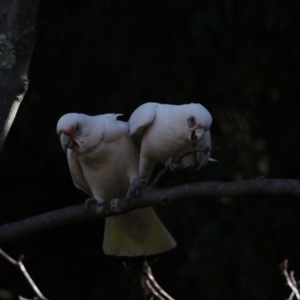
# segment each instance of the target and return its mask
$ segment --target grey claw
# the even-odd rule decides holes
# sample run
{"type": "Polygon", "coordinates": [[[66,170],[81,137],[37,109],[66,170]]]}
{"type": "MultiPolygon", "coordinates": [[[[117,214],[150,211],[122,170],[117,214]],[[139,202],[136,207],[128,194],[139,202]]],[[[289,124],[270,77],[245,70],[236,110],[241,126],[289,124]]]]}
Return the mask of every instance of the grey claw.
{"type": "Polygon", "coordinates": [[[174,162],[174,157],[169,157],[165,164],[165,166],[171,170],[173,172],[177,171],[175,170],[180,170],[185,169],[185,166],[183,164],[174,162]]]}
{"type": "Polygon", "coordinates": [[[148,184],[148,180],[146,179],[144,175],[140,175],[136,177],[135,177],[131,183],[131,184],[126,195],[127,198],[134,197],[140,197],[140,193],[141,189],[145,188],[148,184]]]}
{"type": "Polygon", "coordinates": [[[89,211],[91,207],[97,203],[98,203],[98,200],[94,198],[89,198],[85,201],[84,205],[84,209],[87,211],[89,211]]]}

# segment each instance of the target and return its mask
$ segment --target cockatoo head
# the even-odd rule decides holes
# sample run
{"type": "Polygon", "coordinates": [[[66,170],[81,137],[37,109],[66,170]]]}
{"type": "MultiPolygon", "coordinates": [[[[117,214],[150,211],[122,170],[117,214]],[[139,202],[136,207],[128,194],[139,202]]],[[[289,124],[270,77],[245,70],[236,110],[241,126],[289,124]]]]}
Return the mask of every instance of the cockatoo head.
{"type": "Polygon", "coordinates": [[[205,131],[209,130],[212,123],[212,118],[210,114],[206,108],[200,104],[198,103],[192,103],[190,104],[184,105],[184,118],[188,140],[192,141],[190,142],[195,142],[200,140],[205,132],[205,131]]]}
{"type": "Polygon", "coordinates": [[[62,116],[59,120],[57,124],[57,134],[59,135],[61,144],[64,151],[66,152],[67,148],[69,148],[79,154],[84,153],[95,146],[101,139],[101,132],[96,126],[92,126],[94,117],[83,114],[69,113],[62,116]]]}

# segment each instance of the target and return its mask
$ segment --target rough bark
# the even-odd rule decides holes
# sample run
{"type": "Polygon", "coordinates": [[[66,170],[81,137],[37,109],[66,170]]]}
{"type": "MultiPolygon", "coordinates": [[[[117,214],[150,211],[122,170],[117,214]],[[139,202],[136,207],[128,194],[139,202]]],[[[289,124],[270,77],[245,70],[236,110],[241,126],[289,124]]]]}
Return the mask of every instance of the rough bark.
{"type": "Polygon", "coordinates": [[[0,0],[0,152],[13,122],[20,104],[28,88],[28,81],[27,76],[34,45],[36,32],[35,28],[37,11],[38,10],[39,0],[0,0]]]}
{"type": "Polygon", "coordinates": [[[234,182],[201,182],[188,184],[159,190],[147,189],[141,191],[141,197],[137,198],[126,198],[114,199],[103,202],[98,202],[95,200],[88,200],[88,205],[77,205],[46,213],[13,223],[0,226],[0,243],[10,242],[16,240],[21,237],[53,228],[68,225],[77,222],[116,215],[125,213],[141,207],[152,206],[164,206],[171,203],[176,200],[181,201],[185,201],[189,198],[194,198],[203,199],[204,196],[219,196],[235,197],[254,194],[287,195],[292,195],[300,197],[300,181],[289,179],[273,179],[257,178],[257,179],[234,182]]]}

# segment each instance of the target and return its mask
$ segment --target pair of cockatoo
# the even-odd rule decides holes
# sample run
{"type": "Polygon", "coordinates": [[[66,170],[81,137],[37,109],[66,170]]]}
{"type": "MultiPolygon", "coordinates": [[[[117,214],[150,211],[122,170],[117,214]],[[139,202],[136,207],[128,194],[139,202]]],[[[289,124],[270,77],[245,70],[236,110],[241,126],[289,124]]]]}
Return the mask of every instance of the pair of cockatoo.
{"type": "MultiPolygon", "coordinates": [[[[212,121],[210,113],[200,104],[171,105],[154,103],[146,103],[135,109],[128,122],[117,121],[118,114],[108,114],[93,116],[74,113],[70,113],[61,117],[57,125],[57,133],[60,137],[62,148],[66,152],[70,170],[75,186],[99,201],[113,199],[134,193],[133,188],[137,186],[136,182],[143,178],[149,179],[156,162],[164,163],[184,150],[201,146],[211,146],[210,132],[209,131],[212,121]],[[132,137],[139,141],[139,146],[137,147],[132,137]]],[[[176,242],[159,219],[152,207],[138,209],[126,214],[106,218],[103,249],[106,254],[120,256],[136,256],[157,254],[176,247],[176,242]]],[[[209,161],[210,152],[205,153],[193,153],[183,158],[181,162],[185,167],[196,165],[198,169],[209,161]]]]}

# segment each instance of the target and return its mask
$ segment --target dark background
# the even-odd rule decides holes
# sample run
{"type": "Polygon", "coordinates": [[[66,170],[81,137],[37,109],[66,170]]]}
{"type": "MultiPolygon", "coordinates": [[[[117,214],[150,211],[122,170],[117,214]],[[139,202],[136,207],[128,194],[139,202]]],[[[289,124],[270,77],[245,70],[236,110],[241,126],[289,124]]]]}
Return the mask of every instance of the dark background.
{"type": "MultiPolygon", "coordinates": [[[[299,94],[300,2],[271,0],[167,1],[79,0],[41,1],[38,15],[36,43],[29,74],[30,88],[20,108],[0,157],[0,224],[12,222],[52,210],[83,202],[88,197],[73,185],[65,157],[56,134],[56,124],[59,117],[68,112],[80,112],[88,114],[124,113],[123,120],[127,120],[134,109],[142,103],[150,101],[176,104],[200,102],[211,112],[214,120],[211,131],[214,143],[214,156],[219,162],[210,164],[197,173],[189,172],[166,178],[161,186],[200,180],[216,180],[231,181],[264,176],[274,178],[299,178],[300,158],[299,94]]],[[[175,299],[225,300],[230,299],[286,299],[290,292],[277,266],[286,258],[290,259],[290,267],[296,271],[296,278],[300,279],[299,213],[300,203],[298,198],[260,195],[236,198],[200,198],[156,210],[179,244],[176,249],[161,255],[152,268],[158,283],[175,299]]],[[[27,269],[43,293],[50,299],[128,299],[134,283],[122,266],[123,258],[105,256],[102,251],[103,219],[51,230],[4,245],[3,249],[16,258],[23,252],[27,269]]],[[[34,294],[17,269],[0,257],[0,289],[30,297],[34,294]]],[[[124,260],[137,271],[142,259],[128,259],[124,260]]],[[[142,299],[137,289],[133,299],[142,299]]]]}

